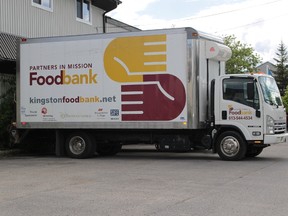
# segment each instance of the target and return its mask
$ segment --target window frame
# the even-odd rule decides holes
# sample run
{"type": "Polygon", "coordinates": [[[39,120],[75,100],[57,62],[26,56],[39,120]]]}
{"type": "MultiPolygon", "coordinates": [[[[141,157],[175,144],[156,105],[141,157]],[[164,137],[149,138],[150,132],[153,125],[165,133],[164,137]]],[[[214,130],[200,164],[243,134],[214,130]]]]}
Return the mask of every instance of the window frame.
{"type": "Polygon", "coordinates": [[[39,0],[42,2],[41,4],[34,2],[34,0],[31,0],[32,4],[32,6],[42,9],[46,11],[53,12],[53,0],[48,0],[50,3],[50,7],[45,6],[43,3],[43,0],[39,0]]]}
{"type": "Polygon", "coordinates": [[[92,12],[91,1],[89,0],[75,0],[76,10],[76,20],[83,23],[87,24],[92,25],[92,12]],[[85,2],[88,2],[89,3],[88,7],[89,5],[89,11],[88,9],[89,15],[89,20],[83,19],[85,18],[84,11],[84,7],[83,7],[85,2]],[[78,1],[81,1],[81,10],[82,18],[80,17],[78,17],[78,1]]]}

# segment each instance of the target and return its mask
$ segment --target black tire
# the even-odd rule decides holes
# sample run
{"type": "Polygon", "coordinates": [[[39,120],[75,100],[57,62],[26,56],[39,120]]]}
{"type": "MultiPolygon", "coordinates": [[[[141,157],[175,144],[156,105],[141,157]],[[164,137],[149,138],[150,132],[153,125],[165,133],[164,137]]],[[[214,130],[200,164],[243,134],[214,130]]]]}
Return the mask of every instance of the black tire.
{"type": "Polygon", "coordinates": [[[94,155],[96,147],[96,145],[93,138],[89,133],[85,132],[72,132],[67,138],[65,143],[65,147],[67,155],[72,158],[82,159],[91,157],[94,155]]]}
{"type": "Polygon", "coordinates": [[[248,150],[246,154],[246,157],[251,157],[249,158],[254,157],[255,157],[262,153],[263,149],[264,148],[258,147],[251,147],[249,148],[248,149],[248,150]]]}
{"type": "Polygon", "coordinates": [[[121,151],[122,147],[122,145],[101,144],[102,145],[99,145],[97,149],[97,153],[101,156],[111,156],[115,155],[119,152],[121,151]]]}
{"type": "Polygon", "coordinates": [[[217,152],[220,158],[224,160],[231,161],[235,161],[240,160],[244,158],[247,152],[247,144],[239,133],[235,131],[228,131],[224,132],[218,137],[216,146],[217,148],[217,152]]]}

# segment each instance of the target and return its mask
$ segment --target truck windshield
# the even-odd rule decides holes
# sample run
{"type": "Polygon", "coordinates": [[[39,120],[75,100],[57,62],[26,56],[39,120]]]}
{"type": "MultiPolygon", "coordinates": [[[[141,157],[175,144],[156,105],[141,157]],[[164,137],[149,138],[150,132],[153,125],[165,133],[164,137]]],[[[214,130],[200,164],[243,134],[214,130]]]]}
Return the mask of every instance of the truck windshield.
{"type": "Polygon", "coordinates": [[[279,90],[275,81],[274,78],[270,77],[262,76],[264,77],[259,77],[259,80],[260,84],[263,94],[265,102],[271,105],[280,106],[282,106],[282,102],[279,90]]]}

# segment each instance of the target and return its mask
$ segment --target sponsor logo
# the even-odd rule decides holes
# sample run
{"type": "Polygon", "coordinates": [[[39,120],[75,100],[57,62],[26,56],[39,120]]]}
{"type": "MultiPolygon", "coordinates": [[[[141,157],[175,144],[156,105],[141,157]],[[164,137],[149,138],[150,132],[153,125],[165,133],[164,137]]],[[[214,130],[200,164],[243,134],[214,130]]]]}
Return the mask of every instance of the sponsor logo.
{"type": "Polygon", "coordinates": [[[48,111],[46,107],[44,107],[41,109],[41,113],[44,115],[46,115],[48,111]]]}

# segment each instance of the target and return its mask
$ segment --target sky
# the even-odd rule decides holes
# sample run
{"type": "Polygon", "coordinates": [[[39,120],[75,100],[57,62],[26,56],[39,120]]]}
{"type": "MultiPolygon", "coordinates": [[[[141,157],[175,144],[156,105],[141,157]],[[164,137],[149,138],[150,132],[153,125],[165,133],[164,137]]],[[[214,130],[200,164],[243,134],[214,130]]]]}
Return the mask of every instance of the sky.
{"type": "Polygon", "coordinates": [[[269,61],[275,63],[273,58],[277,58],[276,53],[281,41],[288,47],[288,0],[140,0],[121,0],[122,3],[114,10],[107,15],[115,19],[144,30],[149,29],[175,28],[180,27],[191,27],[197,30],[219,36],[223,37],[227,35],[235,35],[238,40],[252,47],[260,56],[263,62],[269,61]]]}

